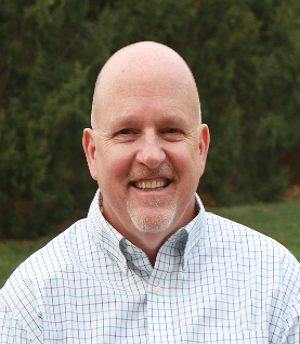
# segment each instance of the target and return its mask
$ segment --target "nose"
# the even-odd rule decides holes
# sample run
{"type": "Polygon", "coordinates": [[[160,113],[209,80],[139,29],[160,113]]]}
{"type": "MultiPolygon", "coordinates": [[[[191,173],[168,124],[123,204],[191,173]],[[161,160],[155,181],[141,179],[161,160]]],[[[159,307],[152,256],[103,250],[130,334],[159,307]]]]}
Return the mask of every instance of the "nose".
{"type": "Polygon", "coordinates": [[[165,152],[162,147],[159,141],[161,141],[160,140],[156,133],[152,132],[146,132],[148,133],[144,133],[143,138],[141,141],[141,146],[138,151],[136,156],[136,160],[140,163],[146,165],[148,168],[153,169],[157,168],[161,163],[165,160],[166,156],[165,152]]]}

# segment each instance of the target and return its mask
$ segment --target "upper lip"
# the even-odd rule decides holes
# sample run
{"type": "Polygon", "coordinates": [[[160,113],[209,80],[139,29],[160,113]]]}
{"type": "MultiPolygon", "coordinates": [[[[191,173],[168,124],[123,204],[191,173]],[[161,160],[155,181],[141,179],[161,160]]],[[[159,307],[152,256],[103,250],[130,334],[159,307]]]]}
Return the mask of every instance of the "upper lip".
{"type": "Polygon", "coordinates": [[[146,181],[166,181],[169,183],[176,178],[176,174],[170,163],[166,163],[166,164],[155,169],[137,169],[131,172],[128,179],[129,179],[129,183],[134,183],[146,181]]]}

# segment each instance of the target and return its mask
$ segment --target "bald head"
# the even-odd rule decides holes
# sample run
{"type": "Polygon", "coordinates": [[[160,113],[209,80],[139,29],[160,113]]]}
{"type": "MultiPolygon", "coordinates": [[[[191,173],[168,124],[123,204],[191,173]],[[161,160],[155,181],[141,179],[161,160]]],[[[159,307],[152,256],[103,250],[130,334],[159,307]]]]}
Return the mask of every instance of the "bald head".
{"type": "Polygon", "coordinates": [[[125,47],[115,53],[105,64],[98,76],[95,87],[93,101],[91,118],[92,128],[98,128],[100,120],[108,101],[112,101],[111,96],[118,97],[118,92],[123,92],[126,84],[144,88],[148,85],[154,84],[167,86],[166,82],[177,88],[178,92],[186,96],[186,99],[195,110],[194,112],[199,124],[201,123],[201,114],[199,98],[195,81],[191,71],[186,63],[179,54],[170,48],[162,44],[154,42],[140,42],[125,47]]]}

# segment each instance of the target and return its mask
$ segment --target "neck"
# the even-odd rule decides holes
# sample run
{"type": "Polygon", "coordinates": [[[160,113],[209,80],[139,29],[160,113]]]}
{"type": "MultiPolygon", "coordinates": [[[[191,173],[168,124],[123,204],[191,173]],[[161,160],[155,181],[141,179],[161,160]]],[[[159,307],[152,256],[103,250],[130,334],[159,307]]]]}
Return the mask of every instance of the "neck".
{"type": "Polygon", "coordinates": [[[125,236],[123,232],[124,237],[128,240],[134,245],[142,250],[148,257],[153,267],[154,267],[156,259],[158,252],[161,247],[176,231],[177,230],[174,231],[167,234],[169,235],[161,235],[164,233],[148,233],[140,232],[140,236],[129,235],[132,234],[127,232],[125,236]]]}

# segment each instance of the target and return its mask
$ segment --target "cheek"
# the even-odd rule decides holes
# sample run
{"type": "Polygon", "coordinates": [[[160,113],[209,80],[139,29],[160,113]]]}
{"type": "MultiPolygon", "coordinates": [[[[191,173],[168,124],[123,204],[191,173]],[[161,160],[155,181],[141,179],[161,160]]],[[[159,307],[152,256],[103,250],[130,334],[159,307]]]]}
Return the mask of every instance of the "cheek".
{"type": "Polygon", "coordinates": [[[171,156],[172,154],[172,160],[177,162],[176,163],[176,164],[181,171],[189,172],[189,170],[191,171],[195,169],[196,169],[199,164],[200,159],[199,158],[200,155],[198,150],[197,147],[191,145],[185,144],[184,146],[178,147],[172,151],[171,156]]]}
{"type": "Polygon", "coordinates": [[[202,168],[200,158],[199,150],[194,147],[187,146],[186,149],[182,150],[181,152],[177,151],[176,158],[176,168],[181,179],[185,182],[187,188],[191,188],[193,189],[197,188],[200,177],[202,173],[202,168]]]}
{"type": "Polygon", "coordinates": [[[103,177],[104,183],[112,183],[118,180],[124,179],[129,175],[134,155],[129,151],[131,150],[124,148],[111,146],[110,149],[100,151],[98,157],[99,161],[98,168],[99,174],[103,177]]]}

